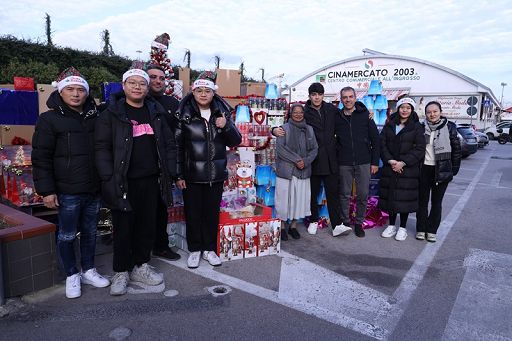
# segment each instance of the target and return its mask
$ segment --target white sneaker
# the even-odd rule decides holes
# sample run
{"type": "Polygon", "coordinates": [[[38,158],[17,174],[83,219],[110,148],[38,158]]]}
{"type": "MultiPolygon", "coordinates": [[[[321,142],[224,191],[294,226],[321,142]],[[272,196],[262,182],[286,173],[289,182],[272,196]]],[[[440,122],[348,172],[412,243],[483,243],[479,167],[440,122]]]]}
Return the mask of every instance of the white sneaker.
{"type": "Polygon", "coordinates": [[[81,296],[81,292],[80,273],[75,274],[67,277],[66,280],[66,297],[69,298],[77,298],[81,296]]]}
{"type": "Polygon", "coordinates": [[[195,252],[191,252],[188,258],[187,262],[187,266],[190,268],[197,268],[199,265],[201,255],[201,251],[197,251],[195,252]]]}
{"type": "Polygon", "coordinates": [[[416,235],[416,239],[419,240],[425,240],[426,236],[426,233],[424,232],[417,232],[416,235]]]}
{"type": "Polygon", "coordinates": [[[385,230],[382,231],[381,236],[381,237],[386,238],[394,237],[397,232],[397,227],[393,225],[388,225],[385,230]]]}
{"type": "Polygon", "coordinates": [[[163,281],[163,274],[155,272],[154,268],[146,263],[141,264],[143,265],[138,266],[134,266],[134,267],[130,274],[130,279],[135,282],[140,282],[149,285],[153,286],[161,284],[163,281]]]}
{"type": "Polygon", "coordinates": [[[335,237],[341,235],[349,235],[352,230],[352,228],[341,223],[341,224],[336,226],[333,230],[332,233],[334,238],[335,237]]]}
{"type": "Polygon", "coordinates": [[[400,241],[404,241],[407,237],[407,232],[406,228],[400,227],[397,232],[395,236],[395,240],[400,241]]]}
{"type": "Polygon", "coordinates": [[[314,222],[310,223],[307,229],[308,233],[312,235],[315,235],[317,232],[318,227],[318,223],[317,222],[314,222]]]}
{"type": "Polygon", "coordinates": [[[110,285],[110,281],[104,277],[99,274],[96,269],[97,268],[92,268],[81,274],[81,282],[85,284],[91,285],[95,287],[101,288],[106,287],[110,285]]]}
{"type": "Polygon", "coordinates": [[[210,265],[215,266],[219,266],[222,264],[221,260],[214,251],[204,251],[203,254],[203,259],[208,261],[210,265]]]}
{"type": "Polygon", "coordinates": [[[427,232],[427,236],[426,238],[428,242],[436,242],[437,238],[436,239],[436,234],[428,233],[427,232]]]}
{"type": "Polygon", "coordinates": [[[112,278],[110,290],[110,294],[114,296],[127,294],[126,293],[127,291],[127,287],[129,279],[129,275],[127,271],[123,272],[116,272],[112,278]]]}

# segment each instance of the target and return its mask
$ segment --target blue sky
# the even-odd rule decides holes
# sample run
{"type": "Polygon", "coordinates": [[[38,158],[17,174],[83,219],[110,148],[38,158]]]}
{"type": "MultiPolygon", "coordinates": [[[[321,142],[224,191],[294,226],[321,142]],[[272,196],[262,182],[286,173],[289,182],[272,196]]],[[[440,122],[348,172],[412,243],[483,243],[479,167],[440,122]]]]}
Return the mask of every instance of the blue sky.
{"type": "Polygon", "coordinates": [[[185,49],[192,51],[192,67],[199,69],[214,69],[214,55],[220,55],[222,68],[236,68],[244,61],[248,76],[260,78],[260,68],[265,68],[265,79],[284,72],[284,83],[290,84],[312,71],[339,60],[362,55],[362,49],[367,48],[386,53],[419,58],[448,67],[476,80],[491,88],[497,98],[501,99],[502,81],[508,84],[504,89],[504,103],[512,107],[512,4],[509,0],[483,1],[435,0],[427,1],[337,1],[333,0],[309,1],[277,1],[273,0],[241,1],[214,0],[208,1],[114,1],[92,0],[84,1],[19,0],[7,2],[0,13],[1,34],[9,34],[22,38],[45,41],[44,21],[45,11],[51,15],[54,44],[92,51],[101,50],[100,32],[108,28],[115,53],[133,58],[147,58],[152,40],[160,33],[169,32],[172,40],[169,52],[173,64],[183,64],[185,49]]]}

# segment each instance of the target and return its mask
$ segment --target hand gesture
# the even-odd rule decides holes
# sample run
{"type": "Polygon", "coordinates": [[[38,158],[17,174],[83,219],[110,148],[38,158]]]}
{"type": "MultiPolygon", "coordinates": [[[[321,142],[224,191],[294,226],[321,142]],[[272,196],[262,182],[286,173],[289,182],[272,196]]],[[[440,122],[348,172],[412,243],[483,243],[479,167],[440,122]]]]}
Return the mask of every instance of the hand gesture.
{"type": "Polygon", "coordinates": [[[215,126],[220,129],[224,128],[226,124],[227,121],[223,113],[222,116],[215,119],[215,126]]]}
{"type": "Polygon", "coordinates": [[[275,127],[277,128],[273,128],[271,132],[272,132],[273,135],[277,137],[281,137],[285,136],[285,132],[283,128],[281,127],[275,127]]]}
{"type": "Polygon", "coordinates": [[[177,188],[181,190],[186,189],[186,184],[185,180],[177,180],[176,183],[177,188]]]}
{"type": "Polygon", "coordinates": [[[303,160],[299,160],[301,161],[296,162],[296,166],[297,168],[302,170],[303,168],[304,170],[305,165],[303,160]]]}

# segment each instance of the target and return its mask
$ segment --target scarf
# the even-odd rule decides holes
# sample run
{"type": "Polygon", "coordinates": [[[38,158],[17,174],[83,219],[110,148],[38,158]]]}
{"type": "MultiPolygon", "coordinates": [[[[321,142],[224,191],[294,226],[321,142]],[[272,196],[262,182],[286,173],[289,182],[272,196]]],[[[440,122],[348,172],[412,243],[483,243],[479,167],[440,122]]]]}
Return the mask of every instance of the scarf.
{"type": "Polygon", "coordinates": [[[425,136],[427,144],[431,143],[430,142],[430,138],[431,134],[434,134],[433,147],[434,148],[435,160],[444,160],[451,159],[451,147],[450,140],[449,131],[447,123],[448,121],[446,117],[442,117],[437,123],[432,123],[427,120],[425,122],[425,136]]]}
{"type": "Polygon", "coordinates": [[[290,129],[290,133],[288,136],[288,145],[292,148],[294,148],[296,153],[300,155],[303,158],[308,155],[307,134],[307,125],[304,119],[298,123],[291,118],[288,122],[290,129]]]}

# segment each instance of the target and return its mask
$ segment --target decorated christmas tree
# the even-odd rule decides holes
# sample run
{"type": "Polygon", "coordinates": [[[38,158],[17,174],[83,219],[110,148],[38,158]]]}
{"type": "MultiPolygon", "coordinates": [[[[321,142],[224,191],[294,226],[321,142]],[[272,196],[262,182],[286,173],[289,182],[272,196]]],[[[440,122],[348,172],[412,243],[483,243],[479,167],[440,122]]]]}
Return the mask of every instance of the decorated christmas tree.
{"type": "Polygon", "coordinates": [[[174,87],[172,81],[171,81],[174,76],[171,64],[171,60],[167,57],[167,52],[170,40],[169,34],[163,33],[155,38],[151,45],[150,62],[149,64],[161,66],[164,71],[165,75],[166,88],[164,93],[167,95],[173,95],[174,91],[174,87]]]}

